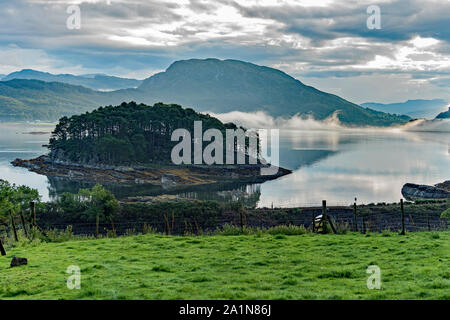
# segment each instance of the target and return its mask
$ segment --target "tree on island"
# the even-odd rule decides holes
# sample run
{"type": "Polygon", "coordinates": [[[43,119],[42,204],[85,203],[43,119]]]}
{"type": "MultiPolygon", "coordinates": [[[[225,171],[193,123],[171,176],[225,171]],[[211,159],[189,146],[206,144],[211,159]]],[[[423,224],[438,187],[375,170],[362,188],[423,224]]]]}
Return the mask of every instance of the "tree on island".
{"type": "Polygon", "coordinates": [[[133,102],[127,103],[123,102],[120,106],[113,106],[101,107],[94,111],[79,115],[61,118],[52,134],[48,145],[51,159],[56,160],[87,164],[107,164],[111,165],[134,164],[171,164],[171,150],[178,143],[171,140],[172,132],[180,127],[193,132],[195,121],[201,121],[203,132],[209,129],[217,129],[224,134],[227,129],[239,129],[234,123],[223,123],[219,120],[207,114],[200,114],[189,108],[185,109],[178,105],[174,104],[167,105],[160,103],[150,106],[133,102]]]}

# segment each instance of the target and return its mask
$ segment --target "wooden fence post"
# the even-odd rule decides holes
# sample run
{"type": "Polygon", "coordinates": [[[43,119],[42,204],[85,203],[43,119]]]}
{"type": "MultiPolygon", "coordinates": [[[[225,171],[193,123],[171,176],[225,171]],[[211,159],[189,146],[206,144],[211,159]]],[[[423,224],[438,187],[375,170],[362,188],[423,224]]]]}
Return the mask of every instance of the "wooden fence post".
{"type": "Polygon", "coordinates": [[[244,225],[243,224],[243,215],[242,211],[239,212],[240,216],[240,225],[242,231],[244,225]]]}
{"type": "Polygon", "coordinates": [[[412,223],[415,231],[417,231],[417,228],[412,216],[410,212],[409,211],[409,216],[410,220],[412,223]]]}
{"type": "Polygon", "coordinates": [[[322,214],[323,218],[325,218],[326,220],[327,215],[327,211],[326,200],[323,200],[322,203],[322,214]]]}
{"type": "Polygon", "coordinates": [[[174,212],[172,212],[172,216],[171,227],[171,234],[175,233],[174,232],[175,221],[174,220],[174,212]]]}
{"type": "Polygon", "coordinates": [[[324,232],[327,224],[328,222],[333,232],[334,233],[336,234],[337,232],[331,219],[327,214],[327,207],[326,200],[323,200],[322,203],[322,225],[324,232]]]}
{"type": "Polygon", "coordinates": [[[10,215],[12,227],[14,235],[15,241],[18,242],[18,237],[16,228],[14,218],[12,212],[12,210],[10,210],[10,215]]]}
{"type": "Polygon", "coordinates": [[[312,231],[314,234],[315,230],[315,220],[314,211],[312,214],[312,231]]]}
{"type": "Polygon", "coordinates": [[[405,229],[404,212],[404,206],[403,199],[400,200],[401,208],[401,220],[402,228],[401,235],[405,235],[406,234],[405,229]]]}
{"type": "Polygon", "coordinates": [[[97,214],[96,217],[96,232],[95,237],[98,238],[99,234],[99,214],[97,214]]]}
{"type": "Polygon", "coordinates": [[[38,225],[36,223],[36,212],[35,203],[36,202],[32,201],[30,203],[30,210],[31,210],[33,226],[34,226],[38,225]]]}
{"type": "Polygon", "coordinates": [[[115,237],[117,236],[115,227],[114,222],[112,216],[110,219],[112,230],[114,237],[115,237]]]}
{"type": "Polygon", "coordinates": [[[6,254],[6,252],[3,246],[3,244],[1,238],[0,239],[0,252],[2,256],[5,256],[6,254]]]}
{"type": "Polygon", "coordinates": [[[195,227],[196,227],[197,235],[200,235],[200,229],[197,221],[195,217],[194,219],[195,227]]]}
{"type": "Polygon", "coordinates": [[[165,234],[168,235],[169,235],[170,230],[168,218],[167,214],[164,214],[165,224],[165,234]]]}
{"type": "Polygon", "coordinates": [[[337,234],[337,231],[332,220],[330,216],[327,215],[327,219],[329,223],[334,234],[337,234]]]}
{"type": "Polygon", "coordinates": [[[25,221],[22,209],[20,212],[21,221],[23,226],[24,232],[26,237],[29,238],[27,230],[25,221]]]}
{"type": "Polygon", "coordinates": [[[354,231],[358,232],[357,217],[357,207],[356,202],[354,202],[353,211],[353,217],[354,231]]]}
{"type": "Polygon", "coordinates": [[[362,219],[362,234],[365,234],[366,232],[365,218],[363,214],[362,219]]]}

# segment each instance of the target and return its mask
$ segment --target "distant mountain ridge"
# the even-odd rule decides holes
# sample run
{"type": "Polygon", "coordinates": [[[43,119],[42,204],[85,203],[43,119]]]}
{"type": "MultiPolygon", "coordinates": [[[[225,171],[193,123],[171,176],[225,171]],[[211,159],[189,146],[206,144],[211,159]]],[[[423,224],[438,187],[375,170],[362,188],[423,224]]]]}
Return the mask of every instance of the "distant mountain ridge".
{"type": "Polygon", "coordinates": [[[193,59],[174,62],[165,72],[159,73],[145,80],[138,89],[148,98],[154,99],[150,103],[161,101],[180,104],[184,106],[190,106],[199,111],[211,111],[217,113],[222,113],[236,110],[244,112],[253,112],[261,110],[275,117],[290,117],[296,114],[304,116],[311,116],[318,120],[323,120],[338,112],[339,120],[345,124],[360,125],[387,125],[407,122],[409,117],[394,116],[361,107],[335,95],[324,92],[307,85],[279,70],[246,62],[236,60],[200,59],[193,59]]]}
{"type": "Polygon", "coordinates": [[[42,120],[56,120],[63,115],[71,115],[95,109],[102,105],[119,104],[125,101],[135,101],[140,103],[151,104],[159,102],[180,104],[184,107],[190,107],[197,111],[209,111],[217,113],[223,113],[237,110],[250,113],[261,110],[275,117],[290,117],[294,115],[310,116],[318,120],[323,120],[336,114],[340,121],[346,125],[369,126],[384,126],[409,122],[409,117],[388,114],[359,106],[335,95],[320,91],[299,81],[279,70],[238,60],[198,59],[175,61],[166,71],[145,79],[137,89],[125,89],[108,92],[100,92],[69,84],[49,83],[33,80],[13,80],[0,82],[0,119],[15,119],[35,117],[42,120]]]}
{"type": "Polygon", "coordinates": [[[409,100],[405,102],[385,104],[370,102],[366,103],[362,103],[361,106],[384,112],[398,114],[402,114],[407,115],[413,118],[423,118],[432,119],[438,114],[444,110],[449,103],[442,99],[435,99],[429,100],[419,99],[417,100],[409,100]]]}
{"type": "Polygon", "coordinates": [[[32,69],[23,69],[23,70],[11,73],[0,79],[3,81],[18,79],[39,80],[49,82],[60,82],[75,85],[79,85],[96,90],[107,90],[111,91],[114,90],[138,87],[142,82],[142,80],[123,78],[101,74],[76,75],[68,74],[53,74],[46,72],[37,71],[32,69]]]}

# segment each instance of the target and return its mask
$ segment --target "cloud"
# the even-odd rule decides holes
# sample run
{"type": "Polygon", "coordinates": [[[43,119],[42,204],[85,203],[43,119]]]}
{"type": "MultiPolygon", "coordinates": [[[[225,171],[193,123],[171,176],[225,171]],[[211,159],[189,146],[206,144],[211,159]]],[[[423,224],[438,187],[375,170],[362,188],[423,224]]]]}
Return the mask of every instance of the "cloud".
{"type": "MultiPolygon", "coordinates": [[[[163,70],[175,60],[210,57],[239,59],[279,68],[327,92],[340,85],[347,99],[358,100],[362,91],[370,89],[357,84],[357,80],[368,76],[377,81],[383,76],[400,80],[399,87],[415,86],[421,78],[421,90],[448,98],[447,87],[450,70],[450,1],[426,0],[377,0],[381,10],[381,30],[370,30],[366,28],[367,8],[374,1],[290,0],[101,0],[18,0],[2,2],[0,14],[0,51],[8,51],[11,45],[21,48],[19,56],[24,57],[25,52],[35,52],[20,63],[9,56],[2,60],[0,72],[10,72],[18,68],[37,68],[45,71],[68,70],[84,73],[100,72],[123,76],[132,74],[146,77],[158,70],[163,70]],[[67,10],[68,4],[78,4],[81,9],[81,30],[66,29],[67,10]]],[[[377,100],[384,102],[388,99],[404,100],[410,97],[394,86],[385,86],[377,100]]]]}

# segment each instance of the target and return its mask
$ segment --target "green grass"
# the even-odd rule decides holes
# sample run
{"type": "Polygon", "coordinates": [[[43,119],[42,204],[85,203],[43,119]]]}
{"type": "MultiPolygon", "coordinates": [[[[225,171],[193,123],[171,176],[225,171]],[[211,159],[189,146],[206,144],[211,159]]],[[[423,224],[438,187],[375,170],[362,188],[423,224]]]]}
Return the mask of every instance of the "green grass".
{"type": "Polygon", "coordinates": [[[7,257],[0,257],[0,299],[450,299],[450,231],[435,233],[409,233],[405,236],[380,234],[363,235],[352,233],[341,235],[326,235],[308,234],[287,236],[283,235],[257,234],[228,236],[222,235],[190,237],[180,237],[151,234],[108,239],[71,241],[59,243],[46,243],[18,248],[9,248],[7,257]],[[369,265],[377,265],[381,268],[382,290],[369,290],[366,286],[367,275],[366,270],[369,265]],[[69,290],[66,286],[67,277],[66,270],[69,265],[78,265],[81,269],[81,290],[69,290]],[[10,269],[9,264],[13,255],[29,258],[29,265],[10,269]]]}

